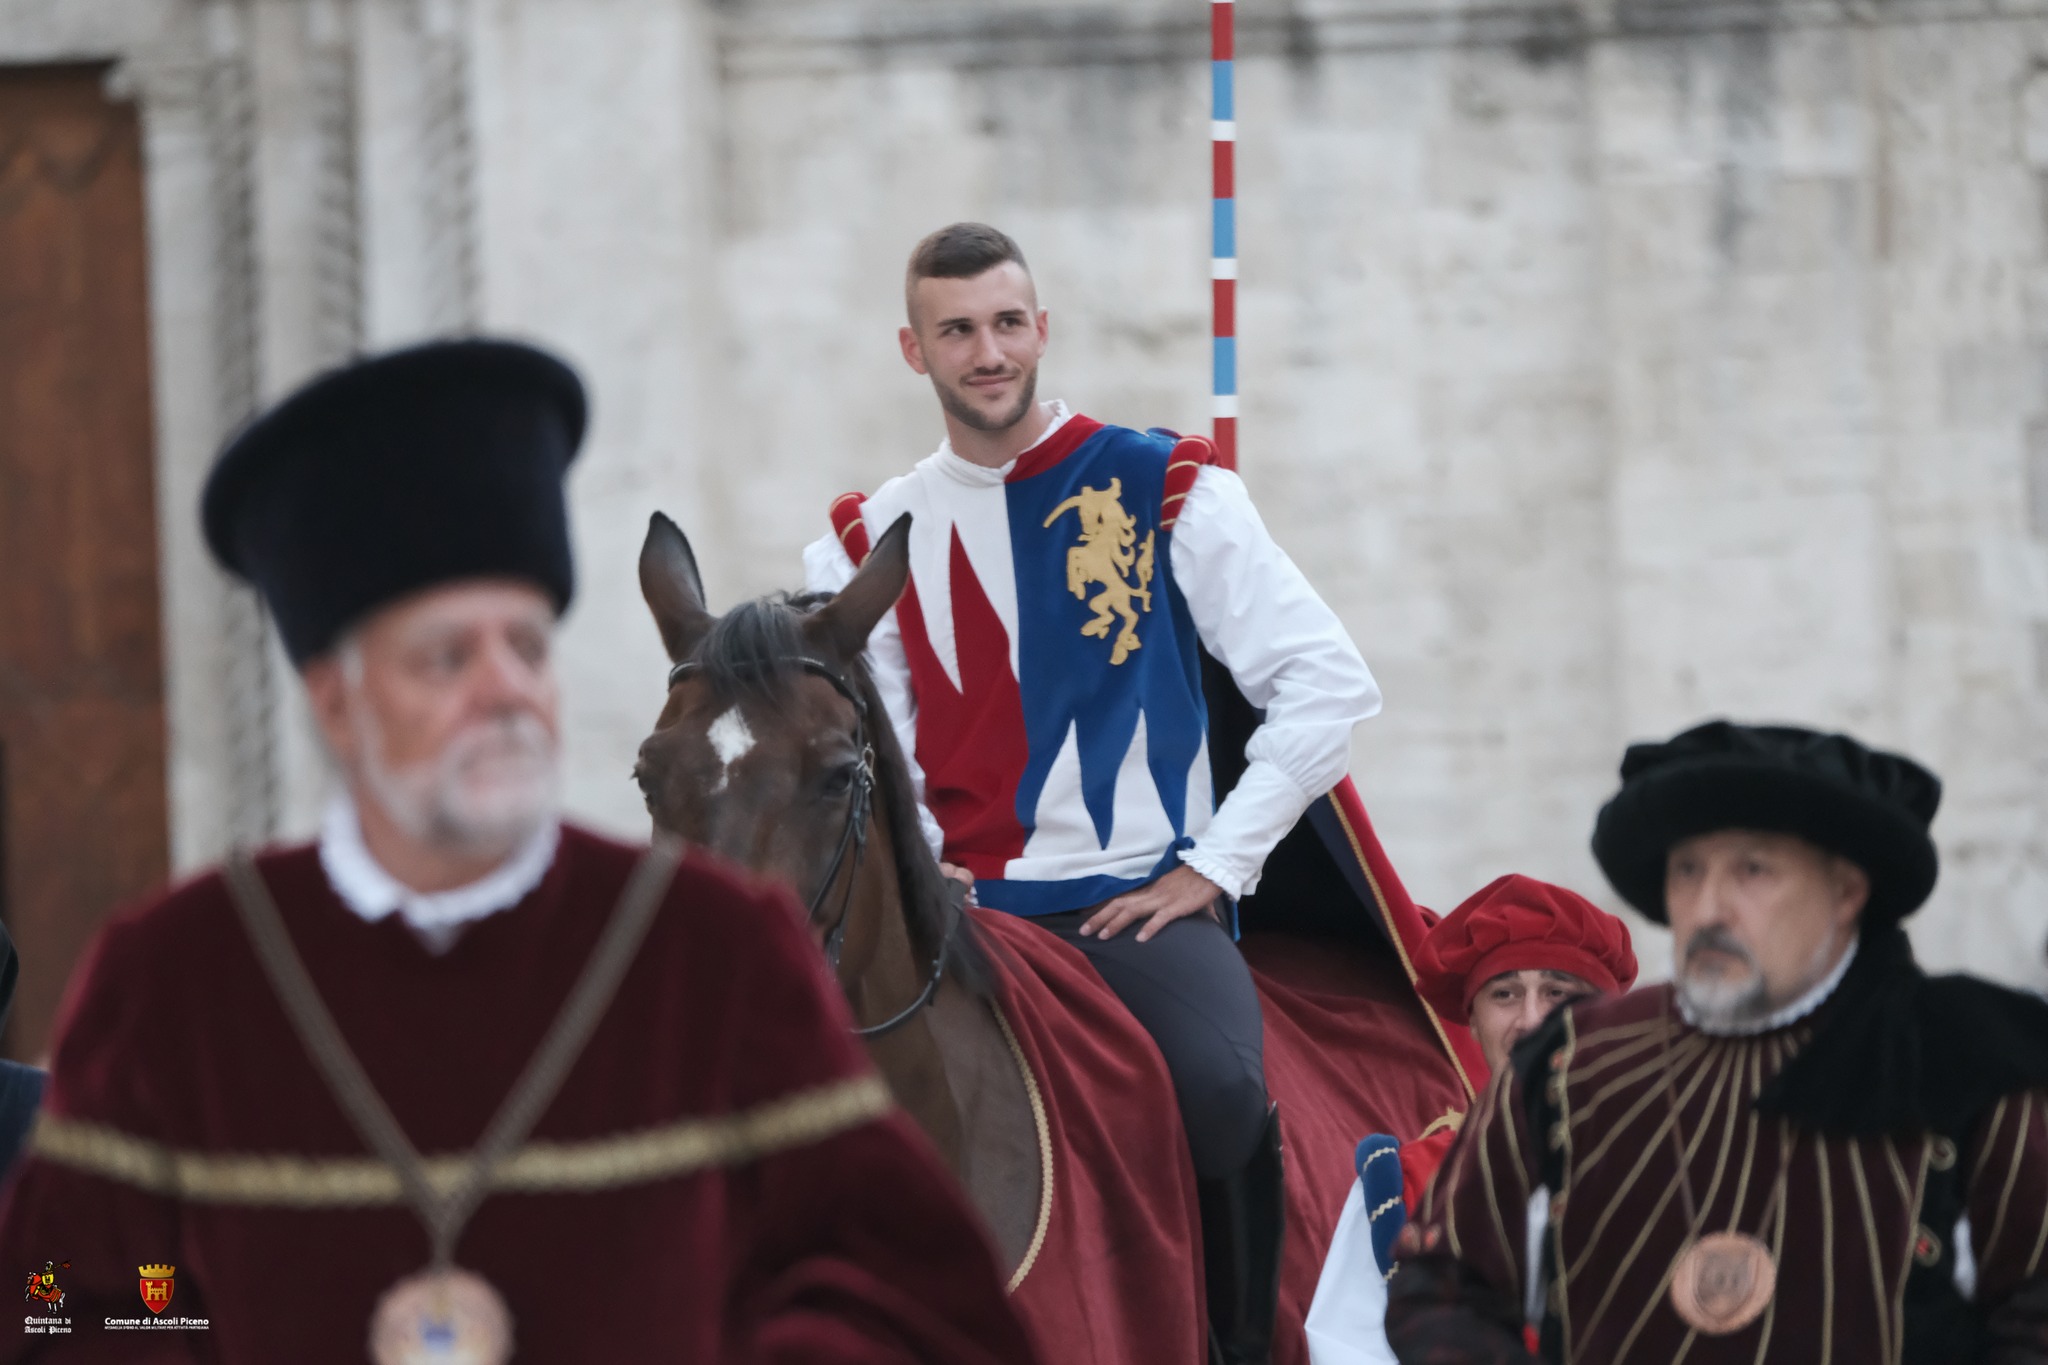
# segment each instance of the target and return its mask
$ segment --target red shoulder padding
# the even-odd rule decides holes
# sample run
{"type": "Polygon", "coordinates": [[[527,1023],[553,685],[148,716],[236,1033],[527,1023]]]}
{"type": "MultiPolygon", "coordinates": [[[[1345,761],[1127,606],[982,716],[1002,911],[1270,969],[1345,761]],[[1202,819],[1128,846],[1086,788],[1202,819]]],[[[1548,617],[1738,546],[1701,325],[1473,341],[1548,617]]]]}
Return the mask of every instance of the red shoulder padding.
{"type": "Polygon", "coordinates": [[[830,510],[831,521],[842,546],[857,569],[862,565],[870,552],[871,544],[861,511],[867,495],[849,491],[833,501],[830,510]]]}
{"type": "Polygon", "coordinates": [[[1209,438],[1197,435],[1180,437],[1171,454],[1165,475],[1161,512],[1161,528],[1171,530],[1176,523],[1185,499],[1193,487],[1201,468],[1218,462],[1217,448],[1209,438]]]}

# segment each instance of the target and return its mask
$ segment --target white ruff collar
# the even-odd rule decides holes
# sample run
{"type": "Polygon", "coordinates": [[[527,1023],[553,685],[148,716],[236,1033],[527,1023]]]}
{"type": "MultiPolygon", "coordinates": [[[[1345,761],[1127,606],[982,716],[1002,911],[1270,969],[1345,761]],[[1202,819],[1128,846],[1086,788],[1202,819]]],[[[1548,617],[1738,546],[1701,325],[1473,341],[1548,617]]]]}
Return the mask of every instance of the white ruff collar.
{"type": "Polygon", "coordinates": [[[1812,988],[1797,999],[1759,1020],[1738,1025],[1709,1027],[1698,1020],[1674,984],[1674,995],[1681,1015],[1687,1024],[1702,1033],[1718,1037],[1753,1036],[1784,1028],[1810,1015],[1822,1005],[1838,987],[1857,953],[1858,940],[1852,938],[1848,948],[1828,974],[1812,988]]]}
{"type": "Polygon", "coordinates": [[[520,903],[540,883],[554,860],[560,837],[560,823],[551,817],[498,868],[473,883],[442,892],[420,894],[396,880],[378,863],[365,845],[354,800],[347,793],[338,793],[330,800],[324,815],[319,843],[320,862],[334,891],[349,909],[371,924],[396,913],[437,953],[451,946],[461,927],[520,903]]]}

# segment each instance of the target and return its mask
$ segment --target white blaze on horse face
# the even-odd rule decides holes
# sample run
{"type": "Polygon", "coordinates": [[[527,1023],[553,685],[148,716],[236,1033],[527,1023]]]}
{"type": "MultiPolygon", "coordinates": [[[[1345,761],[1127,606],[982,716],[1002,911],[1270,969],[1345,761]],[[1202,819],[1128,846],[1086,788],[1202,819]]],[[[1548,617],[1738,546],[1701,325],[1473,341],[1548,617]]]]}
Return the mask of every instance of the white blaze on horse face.
{"type": "Polygon", "coordinates": [[[707,737],[721,763],[721,772],[712,792],[722,792],[728,784],[732,767],[755,746],[756,741],[742,714],[739,706],[735,705],[717,718],[708,729],[707,737]]]}

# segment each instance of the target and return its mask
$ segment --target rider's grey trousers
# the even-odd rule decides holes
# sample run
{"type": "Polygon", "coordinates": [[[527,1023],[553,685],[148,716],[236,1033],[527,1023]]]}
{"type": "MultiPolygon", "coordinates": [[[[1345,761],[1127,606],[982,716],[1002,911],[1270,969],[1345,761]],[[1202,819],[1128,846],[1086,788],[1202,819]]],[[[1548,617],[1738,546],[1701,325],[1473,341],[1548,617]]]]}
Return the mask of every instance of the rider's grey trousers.
{"type": "Polygon", "coordinates": [[[1079,929],[1096,908],[1032,917],[1029,921],[1058,935],[1087,956],[1099,975],[1158,1044],[1175,1086],[1198,1177],[1221,1180],[1243,1169],[1260,1140],[1267,1108],[1259,1002],[1246,963],[1226,930],[1208,915],[1192,915],[1172,922],[1146,943],[1136,939],[1141,920],[1108,940],[1079,936],[1079,929]]]}

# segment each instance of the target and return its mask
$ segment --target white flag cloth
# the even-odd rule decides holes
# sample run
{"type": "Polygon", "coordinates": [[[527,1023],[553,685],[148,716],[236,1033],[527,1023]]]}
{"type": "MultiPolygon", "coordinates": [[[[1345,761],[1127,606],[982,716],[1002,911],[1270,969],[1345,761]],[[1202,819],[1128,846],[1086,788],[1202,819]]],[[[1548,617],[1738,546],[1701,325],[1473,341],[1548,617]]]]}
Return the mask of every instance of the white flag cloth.
{"type": "Polygon", "coordinates": [[[1361,1184],[1354,1179],[1328,1252],[1305,1324],[1310,1365],[1398,1365],[1385,1335],[1386,1283],[1374,1253],[1361,1184]]]}

